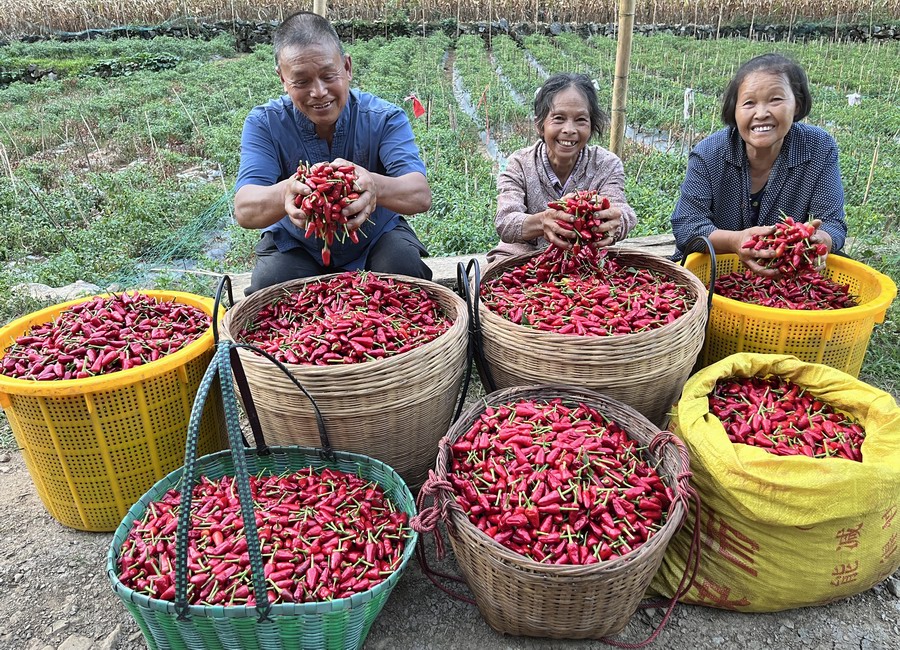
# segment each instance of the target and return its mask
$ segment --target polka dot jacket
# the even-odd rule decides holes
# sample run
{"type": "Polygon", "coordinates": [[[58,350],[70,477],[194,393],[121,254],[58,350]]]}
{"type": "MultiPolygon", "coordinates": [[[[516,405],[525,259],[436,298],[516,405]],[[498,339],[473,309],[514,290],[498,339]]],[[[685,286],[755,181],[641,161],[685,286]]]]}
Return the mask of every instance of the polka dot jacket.
{"type": "Polygon", "coordinates": [[[804,222],[816,218],[823,220],[821,228],[832,237],[834,252],[843,248],[847,230],[844,214],[844,192],[839,170],[837,146],[832,137],[822,128],[795,122],[786,136],[763,192],[757,218],[751,205],[749,164],[743,142],[736,128],[728,127],[712,134],[699,143],[691,153],[679,200],[671,217],[671,222],[677,248],[675,259],[680,259],[685,252],[706,251],[702,241],[694,242],[688,250],[688,244],[695,236],[708,236],[713,230],[720,229],[736,231],[759,225],[773,225],[785,215],[804,222]]]}

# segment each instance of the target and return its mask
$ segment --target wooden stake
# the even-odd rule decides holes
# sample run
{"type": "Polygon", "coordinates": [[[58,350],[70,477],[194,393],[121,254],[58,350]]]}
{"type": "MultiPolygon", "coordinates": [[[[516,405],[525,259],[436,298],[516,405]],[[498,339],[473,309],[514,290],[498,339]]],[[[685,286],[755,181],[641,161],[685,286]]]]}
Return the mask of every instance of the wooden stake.
{"type": "Polygon", "coordinates": [[[616,62],[614,78],[611,115],[610,150],[621,158],[623,151],[625,124],[625,114],[627,99],[627,86],[631,52],[635,10],[635,0],[619,0],[619,14],[617,36],[617,47],[616,62]]]}
{"type": "Polygon", "coordinates": [[[861,205],[865,205],[867,202],[870,189],[874,175],[875,166],[877,162],[880,143],[880,138],[877,138],[876,145],[873,154],[863,199],[861,205]]]}

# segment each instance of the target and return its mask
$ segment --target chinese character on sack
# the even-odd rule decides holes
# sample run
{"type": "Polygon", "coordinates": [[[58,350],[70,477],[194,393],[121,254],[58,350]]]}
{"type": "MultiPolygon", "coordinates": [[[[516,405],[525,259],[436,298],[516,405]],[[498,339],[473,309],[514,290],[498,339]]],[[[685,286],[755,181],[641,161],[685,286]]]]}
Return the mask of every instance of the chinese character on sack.
{"type": "Polygon", "coordinates": [[[835,567],[832,573],[834,579],[830,582],[833,586],[837,587],[844,584],[848,584],[854,582],[858,579],[858,575],[859,561],[858,560],[850,564],[842,564],[835,567]]]}
{"type": "Polygon", "coordinates": [[[893,505],[882,515],[884,522],[882,528],[886,529],[890,527],[897,512],[897,506],[893,505]]]}
{"type": "Polygon", "coordinates": [[[834,550],[840,550],[841,548],[854,549],[859,546],[859,533],[863,526],[861,521],[856,528],[843,528],[838,531],[836,535],[838,542],[837,548],[834,550]]]}
{"type": "Polygon", "coordinates": [[[717,519],[711,512],[706,511],[705,523],[701,535],[701,539],[704,545],[751,576],[757,576],[758,572],[753,566],[756,552],[759,551],[759,544],[730,525],[722,518],[717,519]]]}
{"type": "Polygon", "coordinates": [[[698,604],[708,604],[719,608],[737,611],[737,607],[746,607],[751,604],[749,600],[745,598],[741,598],[736,600],[729,600],[730,592],[730,588],[715,583],[704,577],[696,582],[698,604]]]}
{"type": "Polygon", "coordinates": [[[897,533],[893,533],[886,543],[883,547],[882,555],[880,563],[887,563],[897,551],[898,545],[897,533]]]}

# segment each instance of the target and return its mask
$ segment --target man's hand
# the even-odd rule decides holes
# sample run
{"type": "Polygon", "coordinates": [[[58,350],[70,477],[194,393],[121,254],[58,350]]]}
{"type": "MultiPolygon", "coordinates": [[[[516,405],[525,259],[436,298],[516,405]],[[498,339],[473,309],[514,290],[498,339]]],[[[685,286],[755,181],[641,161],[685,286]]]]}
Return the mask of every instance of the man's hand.
{"type": "Polygon", "coordinates": [[[347,226],[351,230],[360,228],[372,215],[377,205],[377,191],[376,182],[372,174],[366,169],[349,161],[339,158],[330,164],[336,167],[352,165],[355,169],[356,178],[355,187],[360,197],[342,209],[342,214],[348,219],[347,226]]]}
{"type": "Polygon", "coordinates": [[[304,197],[310,194],[312,190],[309,186],[302,182],[294,176],[286,181],[284,187],[284,202],[285,212],[288,216],[293,224],[301,231],[305,231],[310,217],[298,206],[304,197]]]}

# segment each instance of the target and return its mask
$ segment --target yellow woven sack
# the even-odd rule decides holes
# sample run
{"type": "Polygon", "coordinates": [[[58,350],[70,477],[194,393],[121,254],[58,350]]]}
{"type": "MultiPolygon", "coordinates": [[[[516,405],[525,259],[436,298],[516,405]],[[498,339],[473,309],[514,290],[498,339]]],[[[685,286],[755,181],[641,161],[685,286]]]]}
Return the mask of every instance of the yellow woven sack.
{"type": "MultiPolygon", "coordinates": [[[[701,556],[698,574],[693,587],[681,601],[738,611],[765,612],[826,603],[867,590],[894,572],[900,564],[900,409],[891,395],[831,367],[802,362],[792,356],[743,353],[730,356],[694,374],[685,385],[673,419],[674,430],[687,446],[691,456],[692,483],[704,502],[700,517],[701,556]],[[709,412],[707,397],[720,377],[775,374],[798,384],[832,406],[857,418],[866,429],[862,463],[838,458],[814,459],[803,456],[776,456],[759,448],[730,442],[720,421],[709,412]]],[[[670,598],[683,574],[695,520],[692,516],[671,543],[651,588],[670,598]]]]}

